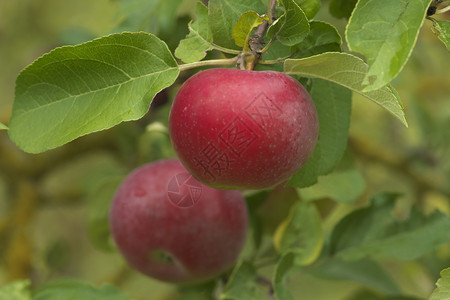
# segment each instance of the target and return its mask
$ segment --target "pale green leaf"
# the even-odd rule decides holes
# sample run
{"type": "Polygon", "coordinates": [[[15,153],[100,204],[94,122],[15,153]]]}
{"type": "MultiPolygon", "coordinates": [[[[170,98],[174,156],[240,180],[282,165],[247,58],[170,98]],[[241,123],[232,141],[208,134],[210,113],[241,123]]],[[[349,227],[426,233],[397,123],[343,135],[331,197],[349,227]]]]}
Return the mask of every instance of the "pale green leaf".
{"type": "Polygon", "coordinates": [[[313,79],[311,94],[315,104],[318,114],[320,127],[319,130],[319,141],[321,153],[320,164],[318,175],[324,175],[330,173],[339,163],[347,146],[348,134],[350,125],[350,121],[352,101],[352,94],[350,90],[343,87],[332,82],[321,79],[313,79]]]}
{"type": "Polygon", "coordinates": [[[318,183],[312,186],[300,190],[300,193],[303,199],[308,200],[315,200],[325,198],[330,198],[341,203],[351,203],[356,201],[361,196],[365,189],[365,182],[360,172],[356,169],[352,169],[341,171],[339,170],[325,176],[318,177],[318,183]]]}
{"type": "Polygon", "coordinates": [[[356,92],[373,101],[386,109],[397,118],[406,126],[407,126],[402,106],[398,95],[392,87],[388,86],[382,88],[378,90],[367,92],[363,92],[362,82],[368,70],[368,66],[360,59],[350,54],[333,52],[329,52],[310,57],[299,59],[287,59],[284,65],[284,69],[287,74],[293,74],[311,77],[321,78],[338,84],[348,88],[356,92]]]}
{"type": "MultiPolygon", "coordinates": [[[[339,259],[332,259],[319,266],[313,273],[316,276],[327,279],[342,280],[351,280],[363,284],[363,285],[387,294],[398,294],[400,291],[396,283],[386,270],[381,267],[377,262],[368,258],[364,258],[356,261],[347,261],[339,259]]],[[[354,300],[368,300],[365,298],[358,298],[354,300]]]]}
{"type": "Polygon", "coordinates": [[[220,299],[235,300],[266,300],[270,299],[267,292],[262,285],[258,284],[257,279],[258,275],[254,266],[247,262],[242,262],[235,267],[226,285],[223,290],[222,294],[220,295],[220,299]]]}
{"type": "Polygon", "coordinates": [[[0,130],[6,130],[9,128],[7,126],[0,122],[0,130]]]}
{"type": "Polygon", "coordinates": [[[199,61],[205,57],[207,51],[213,49],[212,42],[212,33],[209,27],[208,18],[208,8],[201,2],[197,2],[196,8],[196,12],[197,20],[189,24],[190,33],[185,39],[181,40],[178,46],[175,51],[175,56],[183,61],[183,62],[188,63],[199,61]]]}
{"type": "Polygon", "coordinates": [[[232,35],[233,28],[240,17],[245,12],[253,10],[260,14],[265,13],[266,9],[265,5],[259,0],[210,0],[208,5],[209,11],[209,22],[211,30],[212,30],[214,43],[220,46],[231,49],[236,49],[236,45],[232,35]]]}
{"type": "Polygon", "coordinates": [[[278,263],[275,270],[273,282],[274,296],[275,294],[276,299],[281,300],[294,300],[292,295],[286,286],[285,282],[288,278],[288,274],[294,265],[295,255],[289,252],[282,256],[282,257],[278,263]]]}
{"type": "Polygon", "coordinates": [[[248,41],[249,41],[250,35],[253,29],[263,23],[264,19],[268,21],[268,16],[261,16],[257,13],[253,11],[248,11],[241,15],[234,27],[232,33],[232,35],[235,41],[237,46],[243,47],[247,47],[248,41]]]}
{"type": "Polygon", "coordinates": [[[442,213],[437,211],[430,215],[426,216],[414,206],[407,220],[398,220],[392,212],[395,204],[395,200],[396,196],[391,194],[383,194],[374,198],[370,207],[357,210],[346,216],[334,229],[331,238],[331,244],[330,249],[332,254],[341,258],[348,260],[357,260],[367,256],[388,256],[403,260],[413,260],[450,241],[450,219],[442,213]]]}
{"type": "Polygon", "coordinates": [[[379,89],[387,84],[398,75],[406,63],[414,47],[421,27],[431,0],[359,0],[353,12],[346,29],[346,37],[350,50],[361,53],[366,57],[369,67],[362,83],[365,87],[364,90],[371,91],[379,89]]]}
{"type": "Polygon", "coordinates": [[[0,287],[0,300],[31,300],[31,298],[30,285],[31,285],[29,280],[18,280],[20,281],[15,281],[4,286],[0,287]]]}
{"type": "Polygon", "coordinates": [[[60,146],[81,136],[94,132],[107,129],[124,121],[140,119],[148,110],[150,103],[155,94],[172,84],[179,74],[177,63],[164,42],[153,35],[145,33],[123,33],[106,36],[83,44],[58,48],[38,59],[20,73],[16,82],[16,92],[9,132],[10,137],[22,150],[33,153],[37,153],[60,146]]]}
{"type": "Polygon", "coordinates": [[[357,0],[331,0],[329,6],[329,10],[332,16],[333,16],[337,18],[342,18],[344,17],[348,19],[350,16],[357,2],[357,0]]]}
{"type": "Polygon", "coordinates": [[[419,298],[410,296],[398,295],[386,296],[372,290],[372,289],[369,289],[365,290],[361,290],[355,294],[352,294],[350,298],[346,298],[345,300],[397,300],[424,300],[423,298],[419,298]]]}
{"type": "Polygon", "coordinates": [[[278,22],[279,24],[278,26],[272,28],[280,28],[276,30],[276,38],[283,44],[288,46],[292,46],[297,44],[303,41],[308,34],[310,29],[309,23],[307,18],[302,10],[294,0],[280,0],[281,4],[285,8],[285,12],[278,22]]]}
{"type": "Polygon", "coordinates": [[[438,21],[434,19],[433,18],[433,22],[434,28],[438,35],[438,38],[443,42],[447,49],[448,50],[450,51],[450,21],[443,21],[445,20],[438,21]]]}
{"type": "Polygon", "coordinates": [[[95,188],[96,184],[107,176],[112,176],[125,173],[125,171],[118,159],[109,152],[103,151],[89,151],[54,167],[52,169],[41,176],[39,183],[41,196],[51,203],[56,202],[68,201],[84,197],[95,188]]]}
{"type": "Polygon", "coordinates": [[[33,300],[81,300],[79,299],[88,300],[131,300],[129,297],[121,293],[119,289],[109,284],[105,284],[98,288],[88,283],[77,280],[67,279],[57,280],[38,287],[33,293],[33,300]]]}
{"type": "Polygon", "coordinates": [[[317,259],[322,249],[323,243],[323,232],[320,214],[314,204],[310,202],[297,202],[291,209],[289,216],[283,223],[281,223],[275,235],[275,247],[282,254],[290,252],[294,254],[295,259],[294,260],[296,265],[302,266],[311,264],[317,259]]]}
{"type": "Polygon", "coordinates": [[[321,1],[319,0],[295,0],[296,2],[301,8],[307,17],[308,19],[312,19],[317,13],[320,9],[321,7],[321,1]]]}
{"type": "Polygon", "coordinates": [[[430,300],[446,300],[450,299],[450,268],[446,268],[448,269],[445,269],[440,272],[441,278],[437,281],[436,285],[437,287],[432,294],[429,299],[430,300]]]}

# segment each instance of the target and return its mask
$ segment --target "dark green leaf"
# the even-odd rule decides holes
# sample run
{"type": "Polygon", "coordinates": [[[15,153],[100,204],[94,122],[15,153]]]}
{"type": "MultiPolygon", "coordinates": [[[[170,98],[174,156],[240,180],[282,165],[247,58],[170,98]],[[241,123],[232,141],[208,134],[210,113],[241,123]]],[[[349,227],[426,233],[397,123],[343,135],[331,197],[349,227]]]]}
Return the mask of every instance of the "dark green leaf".
{"type": "Polygon", "coordinates": [[[319,130],[319,141],[321,153],[320,164],[318,174],[323,175],[330,173],[339,163],[347,146],[348,135],[350,123],[352,100],[352,94],[350,90],[346,88],[326,80],[318,79],[313,79],[311,94],[316,106],[318,114],[320,127],[319,130]]]}
{"type": "Polygon", "coordinates": [[[76,280],[66,279],[62,280],[59,280],[48,283],[37,288],[33,293],[33,300],[81,300],[79,299],[88,300],[130,300],[129,297],[121,293],[119,289],[109,284],[105,284],[98,288],[88,283],[76,280]]]}
{"type": "Polygon", "coordinates": [[[336,17],[337,18],[342,18],[344,17],[348,19],[350,16],[357,2],[357,0],[331,0],[329,5],[329,10],[332,16],[336,17]]]}
{"type": "Polygon", "coordinates": [[[438,35],[438,37],[444,44],[449,51],[450,51],[450,21],[443,21],[445,20],[438,21],[433,19],[433,22],[434,28],[438,35]]]}
{"type": "Polygon", "coordinates": [[[300,266],[312,264],[318,257],[322,249],[323,243],[323,232],[321,218],[314,204],[310,202],[297,202],[292,208],[288,217],[278,228],[275,234],[274,239],[275,246],[279,252],[283,254],[288,252],[293,253],[295,260],[295,264],[300,266]]]}
{"type": "Polygon", "coordinates": [[[219,299],[236,300],[266,300],[270,299],[267,292],[262,285],[258,283],[258,276],[255,269],[251,264],[246,262],[242,262],[236,266],[227,283],[219,299]]]}
{"type": "Polygon", "coordinates": [[[254,11],[248,11],[241,15],[234,27],[232,33],[232,35],[235,41],[237,46],[243,47],[247,47],[251,32],[256,27],[263,23],[264,20],[268,21],[268,16],[261,16],[254,11]]]}
{"type": "Polygon", "coordinates": [[[122,176],[120,177],[110,177],[98,183],[96,186],[88,196],[88,230],[91,241],[98,249],[105,251],[110,251],[113,249],[111,241],[109,226],[109,211],[116,190],[125,177],[122,176]]]}
{"type": "Polygon", "coordinates": [[[369,69],[363,80],[364,91],[371,91],[379,89],[387,84],[398,75],[406,63],[414,47],[419,32],[431,0],[359,0],[346,28],[346,37],[350,50],[361,53],[366,57],[369,69]]]}
{"type": "Polygon", "coordinates": [[[345,53],[330,52],[300,59],[286,59],[284,67],[286,73],[324,79],[338,84],[357,92],[378,104],[386,109],[397,118],[405,125],[407,125],[401,103],[397,93],[392,87],[388,86],[375,91],[367,92],[363,91],[362,83],[368,68],[368,66],[360,59],[355,56],[345,53]]]}
{"type": "Polygon", "coordinates": [[[205,57],[207,51],[213,49],[212,42],[212,33],[209,27],[208,18],[208,9],[205,5],[198,1],[196,7],[196,12],[197,20],[189,25],[190,34],[183,40],[181,40],[178,46],[175,51],[176,57],[187,63],[199,61],[205,57]]]}
{"type": "Polygon", "coordinates": [[[283,44],[288,46],[292,46],[297,44],[304,40],[308,34],[310,29],[309,23],[307,18],[302,10],[294,0],[282,0],[280,1],[285,10],[285,12],[280,18],[269,30],[269,35],[274,35],[275,33],[277,39],[283,44]]]}
{"type": "Polygon", "coordinates": [[[275,270],[273,284],[274,294],[277,300],[294,300],[292,295],[286,287],[285,282],[288,277],[288,273],[292,268],[294,264],[294,260],[295,256],[291,253],[286,253],[281,259],[278,263],[275,270]]]}
{"type": "Polygon", "coordinates": [[[19,281],[15,281],[11,283],[4,286],[0,287],[0,300],[31,300],[30,284],[30,280],[21,280],[19,281]]]}
{"type": "MultiPolygon", "coordinates": [[[[379,264],[372,260],[367,258],[366,258],[355,261],[346,261],[338,259],[333,259],[318,267],[313,273],[315,275],[322,278],[340,280],[351,280],[362,284],[366,286],[387,294],[398,294],[400,291],[395,282],[390,276],[388,272],[382,268],[379,264]]],[[[364,298],[360,298],[362,299],[367,300],[364,298]]]]}
{"type": "Polygon", "coordinates": [[[286,186],[292,186],[301,188],[310,186],[317,183],[317,179],[319,175],[318,172],[320,164],[321,154],[320,144],[318,142],[311,156],[303,167],[296,173],[291,177],[286,186]]]}
{"type": "Polygon", "coordinates": [[[440,274],[441,278],[437,281],[436,285],[437,287],[434,291],[429,299],[430,300],[446,300],[450,299],[450,268],[449,268],[442,270],[440,274]]]}
{"type": "Polygon", "coordinates": [[[148,111],[150,103],[155,94],[175,81],[179,73],[177,64],[165,43],[153,35],[145,33],[124,33],[103,37],[83,44],[58,48],[41,57],[21,72],[16,81],[16,95],[9,127],[9,136],[22,150],[33,153],[37,153],[60,146],[80,136],[109,128],[123,121],[135,120],[140,118],[148,111]]]}
{"type": "Polygon", "coordinates": [[[443,244],[450,241],[450,219],[445,215],[437,211],[430,215],[426,216],[414,206],[408,219],[404,220],[399,220],[393,215],[392,211],[394,207],[396,195],[390,194],[383,194],[374,198],[371,205],[369,207],[357,210],[344,217],[333,230],[330,249],[332,254],[347,260],[357,260],[367,256],[387,255],[404,260],[413,260],[437,248],[443,244]]]}
{"type": "Polygon", "coordinates": [[[213,35],[214,43],[220,46],[231,49],[236,49],[236,47],[232,34],[233,29],[240,16],[245,12],[253,10],[260,14],[265,13],[266,7],[258,0],[210,0],[208,5],[209,9],[209,22],[213,35]]]}
{"type": "Polygon", "coordinates": [[[292,53],[291,58],[301,58],[332,51],[335,52],[340,52],[340,46],[342,42],[342,39],[337,30],[333,25],[320,21],[310,21],[310,31],[306,38],[299,44],[292,47],[292,53]]]}
{"type": "Polygon", "coordinates": [[[312,19],[317,13],[320,9],[321,8],[321,4],[320,0],[295,0],[295,1],[300,7],[303,11],[305,15],[306,15],[308,19],[312,19]]]}

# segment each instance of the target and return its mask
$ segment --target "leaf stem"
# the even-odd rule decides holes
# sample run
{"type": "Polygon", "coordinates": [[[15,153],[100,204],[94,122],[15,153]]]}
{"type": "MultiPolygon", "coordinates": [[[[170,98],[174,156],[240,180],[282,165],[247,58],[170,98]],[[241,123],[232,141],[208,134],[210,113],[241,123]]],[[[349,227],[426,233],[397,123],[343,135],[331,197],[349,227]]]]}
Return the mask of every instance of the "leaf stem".
{"type": "Polygon", "coordinates": [[[181,72],[187,70],[199,67],[208,66],[232,65],[236,64],[238,59],[238,56],[235,57],[227,59],[218,59],[201,61],[179,65],[178,68],[181,72]]]}
{"type": "Polygon", "coordinates": [[[450,5],[448,6],[438,10],[437,9],[435,14],[440,14],[444,13],[448,11],[450,11],[450,5]]]}
{"type": "Polygon", "coordinates": [[[213,43],[210,43],[211,46],[216,50],[218,50],[224,53],[232,54],[237,55],[241,53],[241,51],[240,50],[236,50],[222,47],[213,43]]]}

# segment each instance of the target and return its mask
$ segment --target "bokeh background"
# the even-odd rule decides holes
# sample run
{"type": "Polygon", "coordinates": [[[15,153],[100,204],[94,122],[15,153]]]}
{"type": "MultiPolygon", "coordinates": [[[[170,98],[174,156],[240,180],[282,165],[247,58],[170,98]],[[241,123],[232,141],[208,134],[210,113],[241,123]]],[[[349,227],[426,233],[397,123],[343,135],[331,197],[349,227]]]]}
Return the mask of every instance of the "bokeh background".
{"type": "MultiPolygon", "coordinates": [[[[0,131],[0,286],[20,278],[30,278],[34,286],[59,278],[78,278],[97,284],[105,282],[113,283],[135,299],[175,299],[177,294],[173,286],[149,279],[129,269],[117,253],[103,249],[104,243],[99,242],[106,229],[95,225],[96,220],[104,220],[107,212],[95,210],[97,199],[108,199],[109,195],[100,194],[95,185],[107,175],[117,174],[118,178],[134,167],[149,161],[174,155],[163,127],[147,126],[156,122],[166,124],[170,100],[185,77],[181,76],[174,87],[158,96],[159,106],[154,105],[148,115],[137,122],[125,123],[103,132],[88,135],[57,149],[36,155],[27,154],[18,149],[9,139],[6,131],[0,131]]],[[[417,204],[426,211],[438,209],[450,215],[450,54],[432,31],[432,23],[426,19],[408,63],[393,83],[404,103],[409,129],[405,127],[388,113],[373,103],[354,95],[348,152],[354,155],[363,182],[347,187],[361,189],[356,204],[342,205],[338,214],[344,214],[368,199],[373,194],[386,191],[403,193],[395,213],[406,218],[412,204],[417,204]]],[[[151,0],[148,8],[156,13],[151,22],[141,22],[143,10],[132,10],[142,4],[142,0],[119,1],[107,0],[0,0],[0,122],[8,124],[13,104],[15,79],[21,70],[38,57],[56,47],[79,43],[107,34],[124,30],[147,30],[155,33],[174,49],[178,40],[185,36],[195,0],[182,1],[174,8],[170,1],[158,8],[152,7],[151,0]]],[[[426,297],[431,293],[440,270],[450,265],[450,248],[447,244],[435,252],[414,262],[394,262],[389,265],[401,287],[411,295],[426,297]]],[[[304,274],[291,282],[292,292],[303,300],[346,299],[361,287],[356,282],[320,279],[304,274]]],[[[345,21],[333,18],[328,14],[327,1],[322,1],[323,8],[316,18],[335,24],[343,36],[345,21]]]]}

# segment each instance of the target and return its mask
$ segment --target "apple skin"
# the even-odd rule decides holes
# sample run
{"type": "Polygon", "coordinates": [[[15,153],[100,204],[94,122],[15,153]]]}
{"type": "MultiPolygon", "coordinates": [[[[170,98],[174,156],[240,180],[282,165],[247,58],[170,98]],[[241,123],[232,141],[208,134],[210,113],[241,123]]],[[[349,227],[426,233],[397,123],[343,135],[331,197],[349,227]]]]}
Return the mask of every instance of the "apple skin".
{"type": "Polygon", "coordinates": [[[202,184],[190,175],[179,160],[170,159],[159,161],[142,166],[129,174],[117,189],[110,210],[110,229],[116,245],[130,266],[153,278],[172,283],[194,283],[203,281],[221,274],[233,265],[238,257],[245,243],[248,224],[246,203],[240,192],[217,190],[202,184]]]}
{"type": "Polygon", "coordinates": [[[252,71],[220,68],[202,71],[192,76],[182,85],[173,102],[169,117],[169,127],[172,144],[181,161],[191,174],[204,184],[220,189],[260,189],[269,188],[286,181],[304,165],[314,150],[318,136],[319,125],[316,108],[309,94],[299,82],[284,73],[271,71],[252,71]]]}

